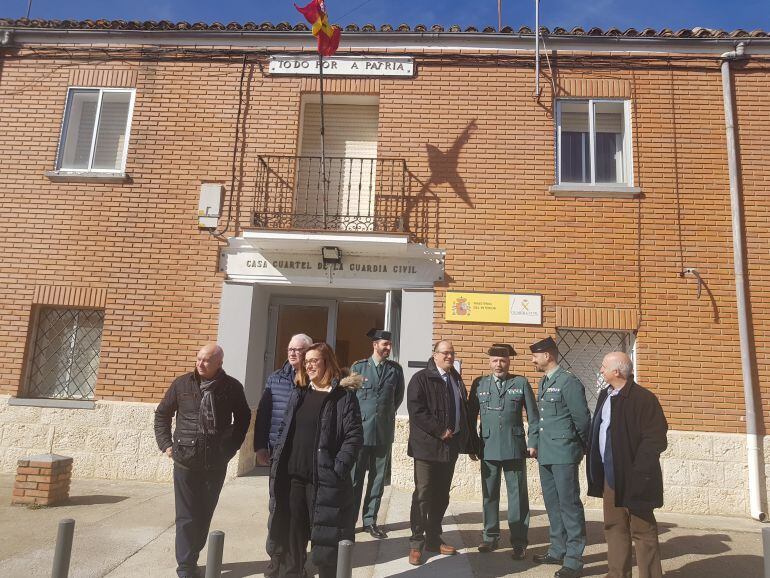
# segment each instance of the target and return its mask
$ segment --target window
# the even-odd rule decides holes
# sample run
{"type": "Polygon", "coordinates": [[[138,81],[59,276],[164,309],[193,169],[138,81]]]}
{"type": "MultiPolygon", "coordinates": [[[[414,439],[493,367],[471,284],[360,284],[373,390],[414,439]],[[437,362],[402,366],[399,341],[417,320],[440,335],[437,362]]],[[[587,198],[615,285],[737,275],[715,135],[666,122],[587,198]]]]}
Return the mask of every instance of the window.
{"type": "Polygon", "coordinates": [[[557,171],[559,184],[612,185],[633,186],[631,165],[629,101],[605,100],[562,100],[557,101],[557,171]]]}
{"type": "Polygon", "coordinates": [[[35,327],[35,333],[30,360],[27,389],[27,397],[84,400],[93,399],[97,372],[104,317],[104,312],[99,310],[41,307],[38,312],[35,327]]]}
{"type": "Polygon", "coordinates": [[[607,386],[598,374],[604,357],[608,353],[614,351],[622,351],[634,358],[634,333],[627,331],[592,330],[569,329],[557,329],[557,343],[559,351],[559,362],[561,366],[570,371],[578,377],[585,387],[589,410],[593,413],[601,389],[607,386]]]}
{"type": "Polygon", "coordinates": [[[95,172],[120,172],[124,171],[134,97],[134,91],[123,89],[98,89],[70,88],[68,95],[56,167],[60,171],[95,172]]]}

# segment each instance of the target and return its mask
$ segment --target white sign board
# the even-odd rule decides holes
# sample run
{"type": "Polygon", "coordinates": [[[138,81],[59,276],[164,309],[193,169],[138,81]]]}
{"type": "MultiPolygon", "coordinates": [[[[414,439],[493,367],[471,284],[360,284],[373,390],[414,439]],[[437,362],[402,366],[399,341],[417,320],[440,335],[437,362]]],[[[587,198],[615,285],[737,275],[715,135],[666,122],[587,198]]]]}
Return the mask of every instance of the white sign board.
{"type": "MultiPolygon", "coordinates": [[[[323,76],[353,76],[376,77],[414,77],[414,59],[410,57],[376,57],[354,56],[335,56],[323,58],[323,76]]],[[[312,55],[274,55],[270,57],[269,70],[270,74],[283,75],[317,76],[319,72],[319,57],[312,55]]]]}
{"type": "Polygon", "coordinates": [[[435,282],[443,279],[443,259],[388,258],[377,256],[342,256],[342,264],[325,265],[318,254],[265,254],[252,250],[222,249],[220,269],[231,279],[268,284],[286,284],[306,286],[336,286],[350,288],[432,288],[435,282]]]}

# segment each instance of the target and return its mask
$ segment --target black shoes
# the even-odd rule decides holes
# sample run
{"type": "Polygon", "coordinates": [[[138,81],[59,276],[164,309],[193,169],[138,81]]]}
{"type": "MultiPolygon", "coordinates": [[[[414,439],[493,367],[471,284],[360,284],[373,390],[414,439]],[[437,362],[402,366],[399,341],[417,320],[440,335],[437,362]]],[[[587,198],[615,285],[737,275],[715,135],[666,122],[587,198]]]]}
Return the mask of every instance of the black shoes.
{"type": "Polygon", "coordinates": [[[524,560],[526,555],[526,546],[516,545],[518,546],[513,546],[512,557],[515,560],[524,560]]]}
{"type": "Polygon", "coordinates": [[[563,567],[556,571],[554,575],[555,578],[578,578],[582,575],[582,571],[565,567],[563,567]]]}
{"type": "Polygon", "coordinates": [[[488,553],[493,551],[498,548],[498,540],[484,540],[478,547],[478,551],[484,553],[488,553]]]}
{"type": "Polygon", "coordinates": [[[387,534],[375,524],[371,524],[363,527],[363,530],[370,534],[374,538],[379,539],[383,539],[387,538],[387,534]]]}
{"type": "Polygon", "coordinates": [[[545,554],[537,554],[533,556],[533,562],[537,564],[547,564],[560,565],[563,563],[563,559],[554,558],[547,553],[545,554]]]}

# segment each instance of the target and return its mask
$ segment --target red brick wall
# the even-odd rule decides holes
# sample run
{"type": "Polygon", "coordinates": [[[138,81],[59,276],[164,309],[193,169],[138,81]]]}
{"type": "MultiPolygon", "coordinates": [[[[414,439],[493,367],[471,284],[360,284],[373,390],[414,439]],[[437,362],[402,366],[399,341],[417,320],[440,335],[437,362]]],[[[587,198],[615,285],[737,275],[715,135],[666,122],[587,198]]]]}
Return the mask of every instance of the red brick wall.
{"type": "MultiPolygon", "coordinates": [[[[435,336],[453,339],[468,376],[486,370],[485,349],[493,341],[510,341],[521,353],[513,368],[536,380],[526,354],[528,343],[555,331],[557,306],[633,309],[639,313],[638,355],[640,380],[660,395],[672,428],[740,432],[743,401],[734,294],[729,197],[720,75],[717,62],[678,63],[673,69],[618,59],[618,67],[600,68],[563,57],[556,63],[559,81],[607,79],[632,91],[635,183],[644,190],[641,199],[556,198],[547,190],[554,182],[554,123],[549,82],[539,103],[533,99],[532,69],[512,63],[481,67],[472,59],[418,59],[416,79],[380,79],[380,156],[405,158],[411,173],[408,192],[415,198],[410,222],[418,240],[447,249],[447,282],[436,289],[435,336]],[[544,328],[443,322],[444,293],[445,289],[543,293],[544,328]],[[697,299],[695,279],[679,277],[682,267],[697,267],[710,289],[697,299]],[[471,131],[456,160],[445,155],[468,127],[471,131]]],[[[5,216],[2,271],[0,345],[7,359],[0,390],[15,395],[21,380],[32,295],[37,283],[88,285],[109,290],[96,396],[103,399],[157,400],[173,375],[190,368],[195,348],[216,336],[221,277],[216,271],[218,243],[195,228],[200,181],[217,181],[229,185],[241,62],[136,62],[137,93],[127,167],[131,184],[52,183],[43,174],[53,168],[72,61],[7,58],[0,72],[0,208],[5,216]]],[[[762,145],[770,105],[761,102],[768,83],[766,73],[739,72],[737,86],[747,204],[752,291],[761,376],[767,375],[768,299],[768,210],[762,194],[770,160],[762,145]]],[[[244,200],[253,194],[257,155],[296,153],[302,79],[268,77],[263,66],[247,67],[247,91],[236,172],[244,200]]]]}

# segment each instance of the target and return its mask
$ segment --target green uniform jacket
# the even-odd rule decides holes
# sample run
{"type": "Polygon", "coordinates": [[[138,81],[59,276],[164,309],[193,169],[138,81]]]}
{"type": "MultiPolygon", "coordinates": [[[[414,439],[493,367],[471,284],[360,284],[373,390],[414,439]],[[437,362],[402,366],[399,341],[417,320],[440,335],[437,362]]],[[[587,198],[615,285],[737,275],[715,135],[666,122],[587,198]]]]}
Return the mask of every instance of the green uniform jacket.
{"type": "Polygon", "coordinates": [[[364,379],[362,386],[357,392],[362,418],[364,438],[363,446],[375,446],[392,444],[394,440],[395,420],[396,411],[404,399],[405,386],[403,371],[399,364],[388,359],[383,361],[382,376],[378,377],[374,360],[370,358],[355,362],[351,367],[351,371],[362,375],[364,379]]]}
{"type": "Polygon", "coordinates": [[[538,460],[541,465],[566,464],[575,464],[581,461],[590,438],[590,415],[583,385],[578,378],[571,373],[559,367],[549,380],[545,376],[539,381],[538,400],[540,416],[539,429],[538,460]]]}
{"type": "Polygon", "coordinates": [[[472,384],[469,399],[469,419],[473,424],[480,415],[479,429],[481,441],[481,457],[486,460],[500,461],[527,458],[526,449],[538,447],[538,432],[539,412],[533,391],[527,379],[523,376],[509,375],[502,381],[500,391],[495,384],[493,376],[489,375],[477,378],[472,384]],[[528,438],[526,444],[522,413],[525,406],[528,420],[528,438]]]}

